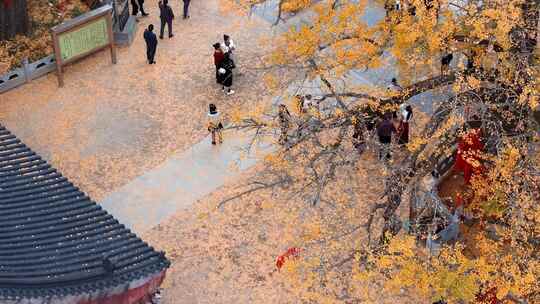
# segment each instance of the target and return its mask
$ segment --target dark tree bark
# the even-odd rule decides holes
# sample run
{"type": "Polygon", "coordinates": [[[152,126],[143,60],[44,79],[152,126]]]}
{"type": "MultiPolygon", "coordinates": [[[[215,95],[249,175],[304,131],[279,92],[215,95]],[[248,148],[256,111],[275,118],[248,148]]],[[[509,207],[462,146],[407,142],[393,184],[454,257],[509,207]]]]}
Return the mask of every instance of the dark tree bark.
{"type": "Polygon", "coordinates": [[[0,40],[4,40],[13,38],[16,34],[28,34],[30,29],[29,26],[29,22],[27,10],[27,0],[0,0],[0,40]]]}

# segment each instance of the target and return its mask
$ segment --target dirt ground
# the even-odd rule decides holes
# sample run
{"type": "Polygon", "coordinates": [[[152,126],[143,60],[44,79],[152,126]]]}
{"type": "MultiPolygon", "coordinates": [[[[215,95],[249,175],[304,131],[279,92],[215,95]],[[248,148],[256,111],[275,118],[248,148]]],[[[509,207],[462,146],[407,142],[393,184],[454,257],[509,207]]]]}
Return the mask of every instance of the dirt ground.
{"type": "MultiPolygon", "coordinates": [[[[191,3],[191,19],[176,18],[173,25],[174,39],[159,40],[155,65],[147,65],[142,33],[149,23],[154,23],[159,31],[159,13],[156,5],[145,4],[151,16],[140,19],[135,41],[130,47],[119,48],[117,64],[112,66],[108,50],[67,67],[65,75],[65,88],[58,88],[55,74],[51,74],[4,94],[0,95],[0,121],[34,150],[42,155],[73,182],[97,201],[137,176],[161,163],[176,151],[182,151],[207,136],[206,117],[208,103],[216,103],[221,112],[226,114],[234,106],[244,102],[250,106],[266,101],[266,94],[260,73],[248,69],[259,63],[261,53],[260,38],[271,30],[269,25],[258,19],[221,10],[217,0],[204,0],[191,3]],[[221,41],[224,33],[231,35],[237,46],[237,66],[242,75],[235,79],[233,87],[238,93],[232,96],[224,96],[214,79],[213,51],[212,44],[221,41]]],[[[169,2],[177,15],[181,15],[181,1],[175,0],[169,2]]]]}

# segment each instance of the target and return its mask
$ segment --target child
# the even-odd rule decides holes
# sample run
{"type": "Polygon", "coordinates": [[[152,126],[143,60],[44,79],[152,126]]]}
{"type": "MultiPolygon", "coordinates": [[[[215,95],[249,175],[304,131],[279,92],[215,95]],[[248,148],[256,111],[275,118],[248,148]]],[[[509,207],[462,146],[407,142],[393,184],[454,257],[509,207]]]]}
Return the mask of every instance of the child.
{"type": "Polygon", "coordinates": [[[209,107],[209,111],[208,115],[209,119],[208,126],[208,130],[211,134],[212,138],[212,145],[216,145],[216,135],[220,144],[221,143],[223,142],[222,133],[223,126],[220,120],[219,115],[217,108],[214,104],[210,104],[209,107]]]}

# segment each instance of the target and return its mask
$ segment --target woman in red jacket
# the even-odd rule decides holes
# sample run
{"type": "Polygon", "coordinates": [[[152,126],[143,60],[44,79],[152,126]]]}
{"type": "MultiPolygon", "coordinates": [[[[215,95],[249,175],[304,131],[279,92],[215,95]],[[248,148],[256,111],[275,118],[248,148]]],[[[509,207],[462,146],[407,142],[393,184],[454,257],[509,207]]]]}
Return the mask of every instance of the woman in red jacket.
{"type": "Polygon", "coordinates": [[[215,77],[216,75],[216,83],[220,83],[220,78],[219,71],[220,65],[223,60],[225,57],[225,56],[220,46],[220,43],[215,43],[214,45],[213,43],[214,51],[214,55],[213,53],[214,58],[214,62],[216,70],[215,77]]]}

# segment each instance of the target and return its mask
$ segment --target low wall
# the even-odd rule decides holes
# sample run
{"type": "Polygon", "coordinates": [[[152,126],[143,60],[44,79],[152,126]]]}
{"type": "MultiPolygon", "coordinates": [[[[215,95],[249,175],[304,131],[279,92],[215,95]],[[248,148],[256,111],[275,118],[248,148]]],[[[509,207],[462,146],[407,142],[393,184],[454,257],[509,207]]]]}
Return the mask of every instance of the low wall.
{"type": "Polygon", "coordinates": [[[56,62],[53,55],[51,55],[31,63],[26,60],[23,61],[23,66],[0,76],[0,94],[17,87],[30,81],[38,78],[48,73],[56,70],[56,62]]]}

